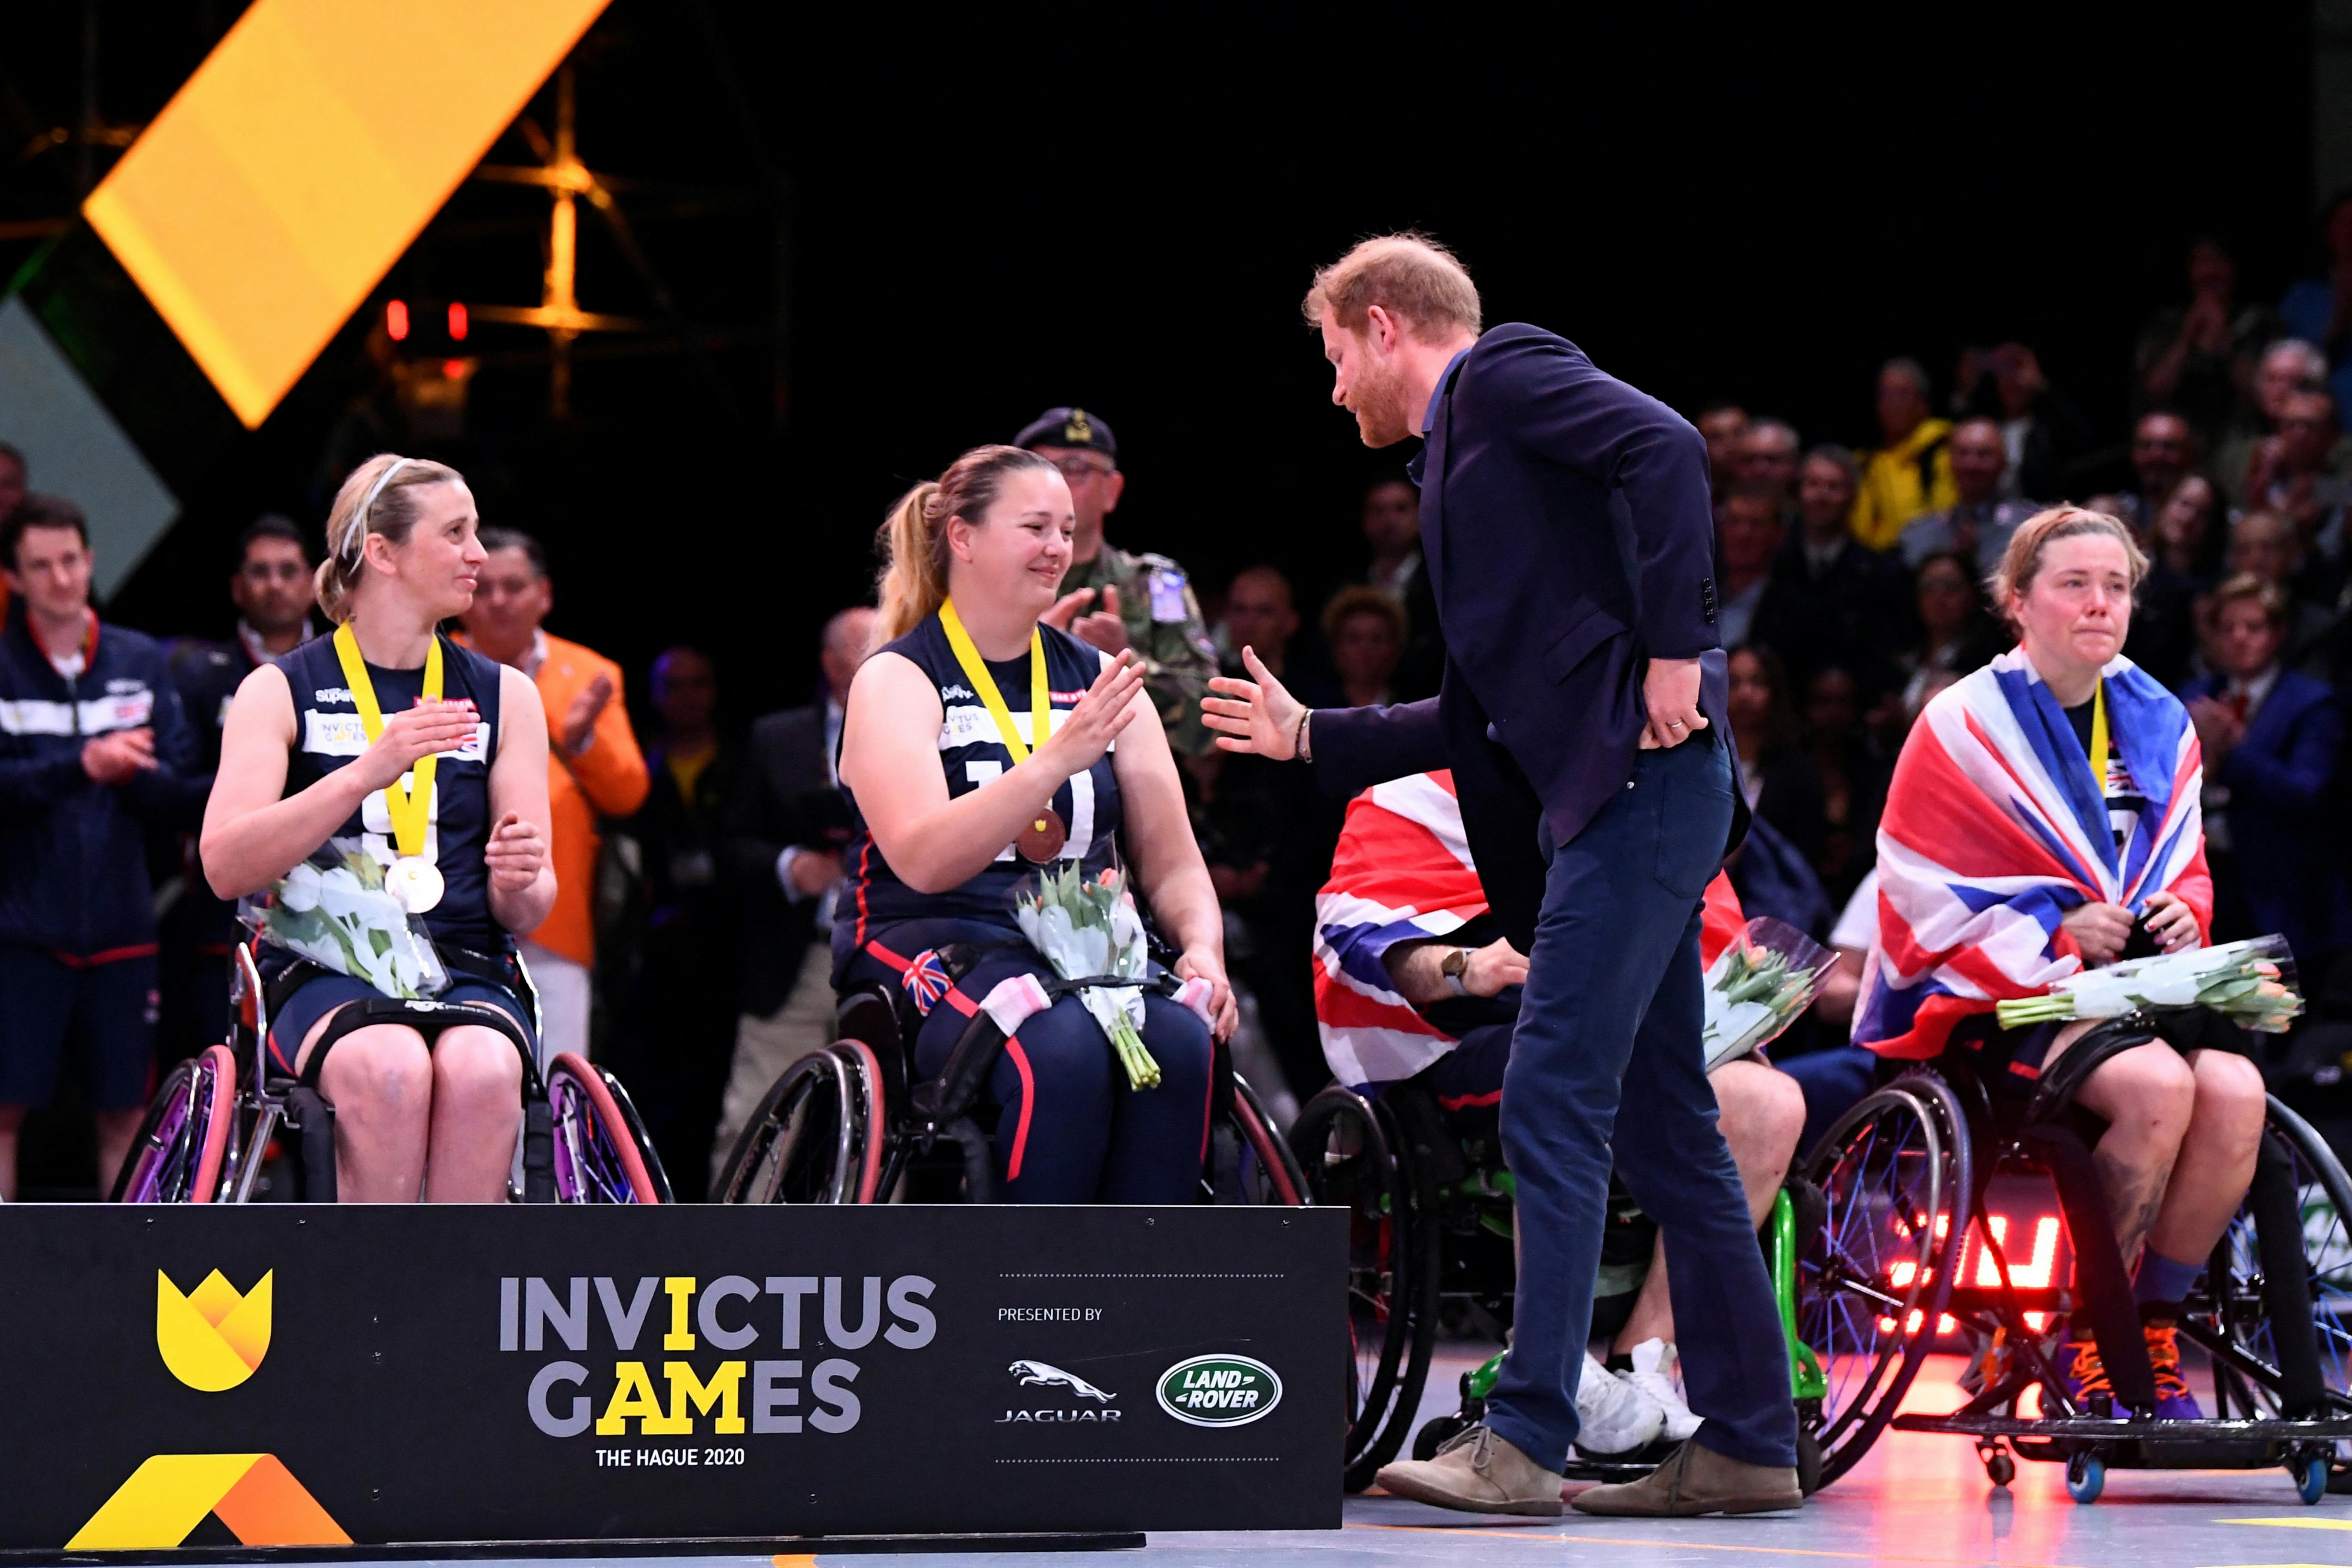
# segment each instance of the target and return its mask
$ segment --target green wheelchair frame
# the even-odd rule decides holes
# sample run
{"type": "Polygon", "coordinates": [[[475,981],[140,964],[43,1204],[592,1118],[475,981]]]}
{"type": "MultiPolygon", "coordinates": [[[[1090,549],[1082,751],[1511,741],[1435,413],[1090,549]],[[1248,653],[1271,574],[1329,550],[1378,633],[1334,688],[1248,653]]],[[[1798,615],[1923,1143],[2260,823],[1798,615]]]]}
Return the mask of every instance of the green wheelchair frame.
{"type": "MultiPolygon", "coordinates": [[[[1817,1355],[1799,1336],[1797,1295],[1798,1253],[1796,1205],[1785,1186],[1776,1196],[1765,1226],[1768,1267],[1790,1356],[1792,1398],[1800,1403],[1821,1400],[1827,1395],[1828,1383],[1817,1355]]],[[[1432,1421],[1416,1441],[1415,1453],[1431,1452],[1453,1431],[1479,1420],[1496,1384],[1507,1352],[1500,1351],[1461,1378],[1463,1410],[1450,1420],[1454,1426],[1428,1436],[1440,1423],[1432,1421]]],[[[1613,1477],[1643,1472],[1650,1467],[1637,1463],[1572,1460],[1572,1474],[1613,1477]]],[[[1472,1178],[1481,1195],[1515,1196],[1515,1184],[1509,1172],[1481,1173],[1472,1178]]]]}

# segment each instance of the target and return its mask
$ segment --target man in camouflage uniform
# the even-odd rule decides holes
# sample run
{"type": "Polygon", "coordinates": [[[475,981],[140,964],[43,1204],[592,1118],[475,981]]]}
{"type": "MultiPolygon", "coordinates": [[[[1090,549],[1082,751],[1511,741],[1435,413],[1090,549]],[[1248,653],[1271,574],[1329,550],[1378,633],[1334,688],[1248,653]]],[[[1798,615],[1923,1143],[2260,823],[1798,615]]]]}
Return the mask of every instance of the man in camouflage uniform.
{"type": "Polygon", "coordinates": [[[1062,472],[1072,492],[1076,520],[1072,565],[1064,582],[1064,595],[1044,618],[1108,653],[1132,647],[1143,660],[1147,684],[1173,748],[1181,756],[1208,751],[1212,738],[1201,720],[1200,700],[1218,667],[1195,595],[1181,566],[1161,554],[1127,552],[1107,543],[1104,522],[1124,492],[1124,475],[1117,468],[1115,437],[1107,423],[1077,407],[1057,407],[1047,411],[1022,430],[1015,443],[1047,458],[1062,472]]]}

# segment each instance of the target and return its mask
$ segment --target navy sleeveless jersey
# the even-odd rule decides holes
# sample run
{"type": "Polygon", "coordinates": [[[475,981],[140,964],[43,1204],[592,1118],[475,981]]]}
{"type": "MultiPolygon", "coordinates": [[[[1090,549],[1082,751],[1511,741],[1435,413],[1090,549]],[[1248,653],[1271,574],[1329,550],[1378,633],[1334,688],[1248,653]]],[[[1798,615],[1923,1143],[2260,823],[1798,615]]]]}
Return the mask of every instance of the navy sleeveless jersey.
{"type": "MultiPolygon", "coordinates": [[[[490,914],[485,851],[490,823],[488,775],[496,754],[502,667],[441,637],[445,699],[470,699],[483,722],[463,748],[438,755],[423,857],[443,874],[446,893],[436,907],[420,917],[434,941],[488,953],[503,953],[509,936],[490,914]]],[[[370,743],[331,636],[310,639],[278,660],[290,685],[296,718],[296,736],[283,795],[289,797],[365,752],[370,743]]],[[[332,836],[337,846],[389,865],[399,856],[383,790],[377,790],[332,836]]],[[[380,709],[387,717],[413,706],[424,689],[424,668],[387,669],[370,664],[365,667],[380,709]]]]}
{"type": "MultiPolygon", "coordinates": [[[[954,889],[937,893],[920,893],[898,879],[874,840],[851,795],[856,832],[847,854],[851,900],[837,919],[837,929],[847,928],[853,952],[898,921],[940,919],[982,922],[1018,934],[1013,912],[1014,893],[1033,881],[1039,870],[1008,844],[982,872],[954,889]]],[[[989,712],[969,683],[936,614],[880,651],[904,656],[924,671],[939,692],[944,715],[936,745],[951,799],[969,793],[1014,765],[989,712]]],[[[1057,868],[1076,859],[1091,877],[1118,863],[1115,837],[1121,822],[1120,795],[1108,752],[1062,785],[1051,803],[1069,833],[1057,868]]],[[[1061,714],[1074,708],[1101,671],[1100,652],[1052,627],[1041,627],[1052,709],[1061,714]]],[[[1031,742],[1031,661],[1026,657],[986,663],[1020,734],[1031,742]]]]}

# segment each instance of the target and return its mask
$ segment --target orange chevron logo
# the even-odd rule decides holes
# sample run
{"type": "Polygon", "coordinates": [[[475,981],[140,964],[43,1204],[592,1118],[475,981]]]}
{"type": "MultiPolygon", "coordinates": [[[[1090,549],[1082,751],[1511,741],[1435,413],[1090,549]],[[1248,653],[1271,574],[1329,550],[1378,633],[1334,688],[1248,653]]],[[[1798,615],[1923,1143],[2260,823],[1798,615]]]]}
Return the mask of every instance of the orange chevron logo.
{"type": "Polygon", "coordinates": [[[350,1545],[352,1540],[274,1455],[263,1454],[156,1455],[146,1459],[68,1543],[67,1550],[119,1551],[170,1549],[180,1546],[208,1514],[215,1516],[247,1546],[350,1545]]]}

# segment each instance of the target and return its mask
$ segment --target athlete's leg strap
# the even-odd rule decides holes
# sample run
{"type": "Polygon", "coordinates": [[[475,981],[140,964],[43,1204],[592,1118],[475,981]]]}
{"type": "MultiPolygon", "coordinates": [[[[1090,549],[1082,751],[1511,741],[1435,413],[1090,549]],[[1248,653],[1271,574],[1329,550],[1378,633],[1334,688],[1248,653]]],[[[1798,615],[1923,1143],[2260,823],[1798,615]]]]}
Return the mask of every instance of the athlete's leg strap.
{"type": "Polygon", "coordinates": [[[447,1027],[468,1026],[488,1028],[505,1037],[514,1045],[522,1062],[526,1100],[544,1099],[528,1037],[515,1020],[499,1008],[429,1001],[412,1001],[376,996],[339,1007],[313,1045],[297,1079],[304,1088],[318,1089],[321,1067],[334,1043],[358,1029],[382,1025],[393,1025],[417,1029],[430,1047],[447,1027]]]}

